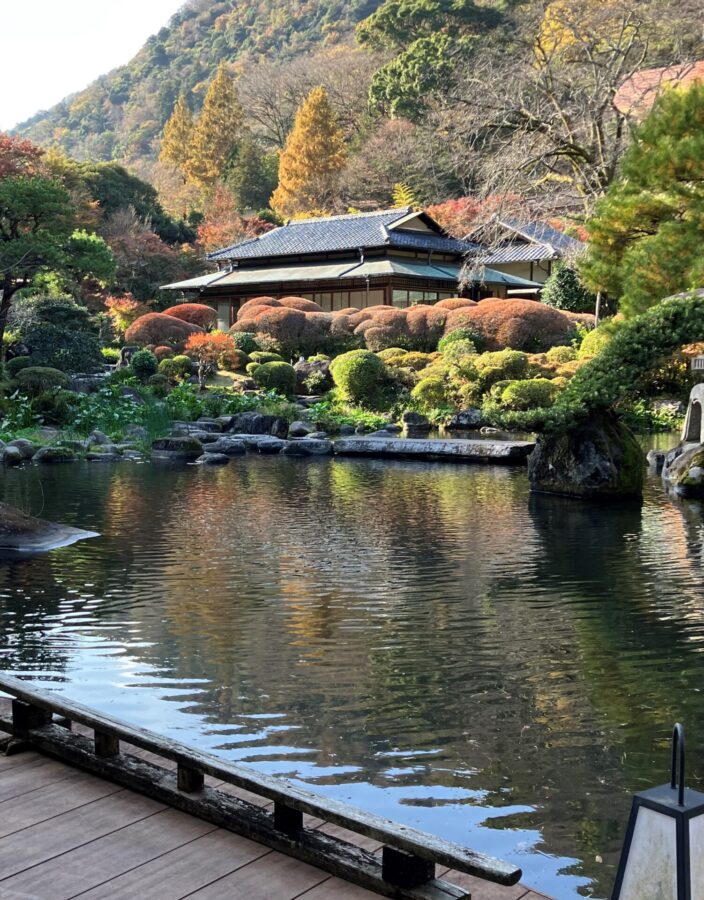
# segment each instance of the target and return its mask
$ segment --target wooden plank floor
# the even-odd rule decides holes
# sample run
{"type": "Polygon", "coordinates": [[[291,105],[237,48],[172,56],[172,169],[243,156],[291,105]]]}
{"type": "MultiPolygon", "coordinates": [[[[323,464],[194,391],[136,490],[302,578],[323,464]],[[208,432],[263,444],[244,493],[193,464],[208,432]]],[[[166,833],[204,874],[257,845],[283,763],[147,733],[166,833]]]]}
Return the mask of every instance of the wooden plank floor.
{"type": "MultiPolygon", "coordinates": [[[[30,750],[8,758],[0,753],[0,899],[5,900],[60,900],[77,897],[87,900],[135,900],[175,900],[186,897],[201,900],[371,900],[379,895],[332,877],[323,871],[196,818],[30,750]]],[[[473,900],[545,900],[544,896],[519,885],[506,888],[438,868],[438,874],[457,884],[471,888],[473,900]]],[[[307,824],[378,851],[378,845],[332,826],[309,820],[307,824]]],[[[229,785],[220,785],[222,789],[254,799],[229,785]]],[[[151,755],[133,748],[129,751],[148,759],[151,755]]]]}

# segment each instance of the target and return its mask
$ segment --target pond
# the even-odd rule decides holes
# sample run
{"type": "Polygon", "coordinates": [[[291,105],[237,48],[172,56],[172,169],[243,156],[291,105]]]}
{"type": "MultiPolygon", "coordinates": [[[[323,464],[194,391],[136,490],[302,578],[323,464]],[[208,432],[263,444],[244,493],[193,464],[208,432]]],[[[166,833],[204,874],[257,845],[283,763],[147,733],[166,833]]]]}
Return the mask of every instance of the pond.
{"type": "Polygon", "coordinates": [[[0,563],[0,668],[46,684],[81,702],[263,771],[288,776],[318,791],[515,862],[524,869],[524,882],[559,899],[608,896],[633,792],[667,779],[670,728],[676,719],[687,723],[691,787],[704,780],[704,516],[699,506],[666,500],[657,477],[650,480],[644,504],[603,506],[529,495],[525,470],[435,463],[248,457],[222,469],[94,464],[9,470],[2,475],[0,497],[37,515],[101,532],[101,537],[38,558],[0,563]]]}

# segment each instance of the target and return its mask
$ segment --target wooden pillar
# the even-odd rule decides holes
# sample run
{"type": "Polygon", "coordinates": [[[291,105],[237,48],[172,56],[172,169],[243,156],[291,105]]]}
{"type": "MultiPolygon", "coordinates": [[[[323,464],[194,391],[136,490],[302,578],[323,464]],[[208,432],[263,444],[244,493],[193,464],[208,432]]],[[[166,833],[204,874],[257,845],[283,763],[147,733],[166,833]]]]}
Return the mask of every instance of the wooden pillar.
{"type": "Polygon", "coordinates": [[[178,763],[177,776],[177,785],[179,790],[188,793],[195,793],[204,789],[204,775],[202,771],[179,764],[178,763]]]}
{"type": "Polygon", "coordinates": [[[15,734],[20,736],[26,734],[33,729],[42,727],[52,723],[52,712],[19,700],[12,699],[12,716],[13,726],[15,734]]]}
{"type": "Polygon", "coordinates": [[[119,745],[119,739],[112,734],[95,729],[94,732],[95,755],[100,758],[109,758],[119,755],[120,750],[119,745]]]}
{"type": "Polygon", "coordinates": [[[382,876],[383,880],[404,888],[410,888],[417,887],[435,878],[435,864],[403,851],[386,846],[382,850],[382,876]]]}

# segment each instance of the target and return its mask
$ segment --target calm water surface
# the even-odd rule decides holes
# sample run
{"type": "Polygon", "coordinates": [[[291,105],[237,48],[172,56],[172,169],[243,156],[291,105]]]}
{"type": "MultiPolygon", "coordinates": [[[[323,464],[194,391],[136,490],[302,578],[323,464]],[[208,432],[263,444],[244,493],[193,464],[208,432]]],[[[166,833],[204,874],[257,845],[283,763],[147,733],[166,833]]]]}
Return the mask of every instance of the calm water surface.
{"type": "Polygon", "coordinates": [[[632,792],[667,778],[669,730],[677,718],[687,722],[692,787],[704,781],[704,516],[699,505],[668,502],[653,478],[644,505],[599,506],[530,496],[523,470],[441,464],[245,458],[222,469],[90,464],[3,472],[0,496],[38,515],[101,532],[101,537],[32,560],[0,562],[0,668],[58,689],[77,700],[269,773],[288,776],[318,791],[514,861],[524,869],[525,882],[559,899],[608,895],[632,792]]]}

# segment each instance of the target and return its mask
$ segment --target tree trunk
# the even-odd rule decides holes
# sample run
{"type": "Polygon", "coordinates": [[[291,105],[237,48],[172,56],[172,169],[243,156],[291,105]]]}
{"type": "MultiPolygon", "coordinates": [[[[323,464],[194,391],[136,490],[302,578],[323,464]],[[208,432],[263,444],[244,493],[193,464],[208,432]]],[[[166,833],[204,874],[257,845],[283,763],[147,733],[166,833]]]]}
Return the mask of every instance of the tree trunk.
{"type": "Polygon", "coordinates": [[[13,285],[12,280],[9,273],[6,273],[3,279],[2,286],[2,298],[0,301],[0,362],[4,362],[5,356],[5,351],[4,338],[9,311],[13,295],[16,289],[13,285]]]}

